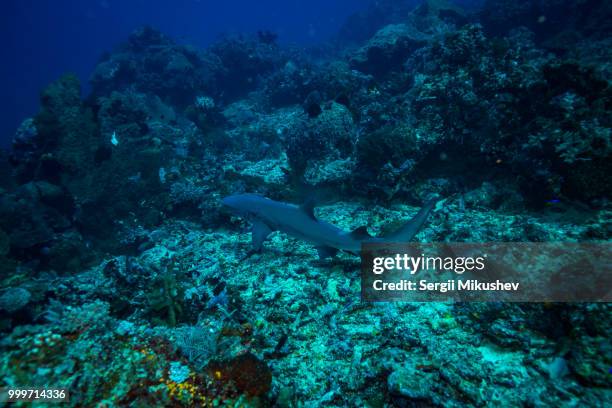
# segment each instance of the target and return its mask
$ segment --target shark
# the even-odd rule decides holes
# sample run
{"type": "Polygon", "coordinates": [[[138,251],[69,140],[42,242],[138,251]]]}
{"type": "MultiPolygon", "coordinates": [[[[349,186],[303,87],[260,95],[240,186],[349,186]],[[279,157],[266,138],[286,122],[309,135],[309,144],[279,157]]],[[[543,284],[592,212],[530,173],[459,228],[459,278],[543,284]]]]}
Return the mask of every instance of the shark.
{"type": "Polygon", "coordinates": [[[263,244],[272,232],[279,231],[301,240],[311,243],[316,249],[320,259],[334,257],[340,250],[357,255],[360,253],[362,243],[391,243],[408,242],[414,237],[426,221],[437,200],[430,200],[409,220],[396,231],[383,237],[374,237],[369,234],[365,225],[350,231],[346,231],[334,225],[317,218],[314,212],[315,207],[313,201],[308,201],[300,206],[273,200],[257,194],[246,193],[228,196],[222,199],[222,204],[236,214],[252,222],[252,243],[254,252],[261,251],[263,244]]]}

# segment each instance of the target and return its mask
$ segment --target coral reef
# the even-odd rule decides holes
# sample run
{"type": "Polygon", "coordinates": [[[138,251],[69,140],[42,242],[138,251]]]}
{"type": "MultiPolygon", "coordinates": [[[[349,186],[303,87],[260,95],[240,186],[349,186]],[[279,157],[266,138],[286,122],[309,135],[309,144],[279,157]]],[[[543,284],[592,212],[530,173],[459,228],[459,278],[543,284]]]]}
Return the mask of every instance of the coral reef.
{"type": "Polygon", "coordinates": [[[279,233],[272,234],[260,253],[252,252],[247,222],[222,210],[221,197],[246,191],[293,203],[317,201],[316,216],[348,231],[366,225],[372,235],[384,234],[405,221],[433,194],[442,198],[416,240],[432,242],[608,242],[612,236],[611,175],[612,102],[609,4],[599,1],[485,1],[481,10],[464,10],[445,1],[382,1],[349,19],[331,45],[307,50],[278,42],[276,32],[224,36],[206,49],[185,46],[149,26],[136,31],[121,45],[101,58],[91,77],[91,94],[83,96],[78,78],[66,74],[42,91],[40,112],[20,125],[9,153],[0,157],[0,386],[43,384],[70,389],[70,406],[268,406],[291,407],[344,406],[434,407],[495,406],[607,406],[612,402],[611,305],[606,303],[368,303],[360,301],[359,260],[346,252],[329,261],[316,261],[316,248],[279,233]]]}

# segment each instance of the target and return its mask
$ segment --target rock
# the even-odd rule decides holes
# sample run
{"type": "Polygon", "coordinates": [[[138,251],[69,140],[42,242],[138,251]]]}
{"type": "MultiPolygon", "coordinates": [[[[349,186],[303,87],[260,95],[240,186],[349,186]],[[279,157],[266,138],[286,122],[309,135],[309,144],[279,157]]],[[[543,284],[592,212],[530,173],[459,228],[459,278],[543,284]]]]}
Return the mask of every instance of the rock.
{"type": "Polygon", "coordinates": [[[10,247],[10,238],[8,234],[0,228],[0,259],[8,254],[10,247]]]}
{"type": "Polygon", "coordinates": [[[566,360],[561,357],[557,357],[547,366],[548,374],[551,380],[557,380],[569,374],[568,366],[566,360]]]}
{"type": "Polygon", "coordinates": [[[2,295],[0,295],[0,310],[4,310],[10,313],[13,313],[21,309],[27,305],[30,301],[31,295],[29,291],[20,287],[15,288],[10,288],[6,289],[2,295]]]}
{"type": "Polygon", "coordinates": [[[392,70],[398,70],[406,61],[411,52],[425,45],[428,37],[413,27],[405,24],[392,24],[381,29],[362,47],[357,50],[350,58],[350,62],[353,67],[364,72],[372,74],[376,76],[383,75],[392,70]]]}
{"type": "Polygon", "coordinates": [[[387,387],[391,395],[395,398],[406,399],[412,403],[420,403],[424,404],[432,402],[433,389],[436,381],[432,373],[428,373],[422,370],[418,370],[413,366],[407,366],[398,368],[390,374],[387,380],[387,387]]]}
{"type": "Polygon", "coordinates": [[[590,36],[591,39],[608,37],[611,25],[612,9],[608,1],[587,2],[574,0],[557,1],[553,0],[545,0],[538,3],[536,8],[531,0],[518,0],[514,1],[500,0],[486,0],[479,16],[488,33],[496,35],[503,35],[517,26],[524,26],[535,32],[538,40],[544,42],[560,34],[575,31],[574,36],[590,36]]]}

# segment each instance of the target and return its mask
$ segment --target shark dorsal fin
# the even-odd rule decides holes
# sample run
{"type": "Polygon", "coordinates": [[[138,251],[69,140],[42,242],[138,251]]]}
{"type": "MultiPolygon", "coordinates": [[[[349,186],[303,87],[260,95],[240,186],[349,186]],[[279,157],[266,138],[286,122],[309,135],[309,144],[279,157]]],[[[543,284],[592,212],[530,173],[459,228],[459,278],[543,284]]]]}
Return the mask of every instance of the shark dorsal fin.
{"type": "Polygon", "coordinates": [[[350,234],[351,237],[355,239],[365,239],[373,237],[368,233],[367,228],[366,226],[360,226],[352,231],[350,234]]]}
{"type": "Polygon", "coordinates": [[[314,200],[311,199],[307,199],[300,207],[300,209],[307,215],[314,220],[316,220],[316,218],[314,212],[315,204],[314,200]]]}

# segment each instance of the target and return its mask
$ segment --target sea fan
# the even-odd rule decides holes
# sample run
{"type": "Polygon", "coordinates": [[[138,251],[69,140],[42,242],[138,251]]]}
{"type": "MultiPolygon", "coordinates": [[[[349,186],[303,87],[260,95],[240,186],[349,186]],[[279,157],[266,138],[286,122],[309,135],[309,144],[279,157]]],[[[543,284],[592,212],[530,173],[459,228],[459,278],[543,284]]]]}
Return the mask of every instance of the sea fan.
{"type": "Polygon", "coordinates": [[[205,366],[209,359],[216,354],[217,348],[217,343],[215,338],[215,334],[206,329],[195,326],[185,326],[176,329],[174,333],[175,337],[174,344],[184,356],[198,368],[205,366]]]}

